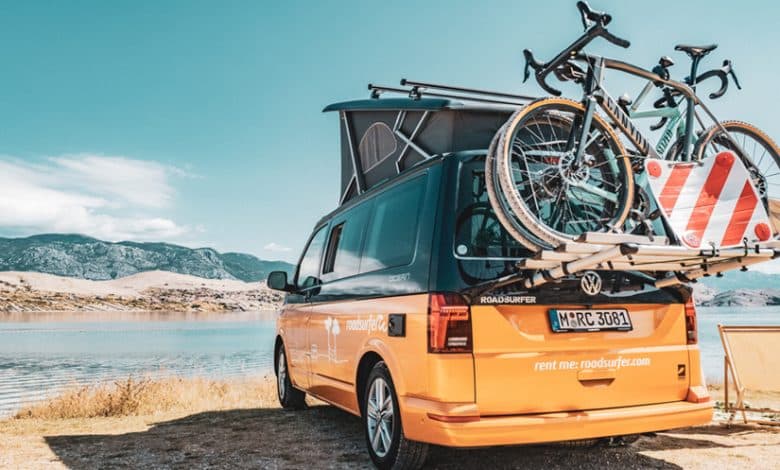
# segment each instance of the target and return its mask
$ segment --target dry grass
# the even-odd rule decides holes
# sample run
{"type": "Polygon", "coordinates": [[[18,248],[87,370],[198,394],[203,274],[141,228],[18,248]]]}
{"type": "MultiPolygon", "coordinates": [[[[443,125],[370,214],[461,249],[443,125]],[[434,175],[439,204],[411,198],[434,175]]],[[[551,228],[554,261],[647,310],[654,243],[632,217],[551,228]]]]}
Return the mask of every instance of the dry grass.
{"type": "Polygon", "coordinates": [[[130,376],[127,380],[96,385],[75,387],[48,401],[30,406],[21,410],[15,415],[14,419],[61,419],[136,416],[143,415],[148,416],[174,412],[196,412],[208,410],[219,410],[243,408],[273,408],[278,406],[274,379],[269,376],[263,378],[220,381],[203,378],[187,378],[175,377],[160,379],[136,379],[130,376]]]}

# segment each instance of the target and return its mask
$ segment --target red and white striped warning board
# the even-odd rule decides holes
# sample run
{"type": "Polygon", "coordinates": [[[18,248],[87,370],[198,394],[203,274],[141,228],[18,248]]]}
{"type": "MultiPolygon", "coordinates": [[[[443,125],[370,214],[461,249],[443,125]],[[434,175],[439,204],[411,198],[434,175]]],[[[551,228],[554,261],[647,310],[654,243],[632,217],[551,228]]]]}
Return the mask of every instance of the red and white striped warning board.
{"type": "Polygon", "coordinates": [[[713,246],[720,248],[740,246],[745,238],[749,242],[766,241],[774,236],[769,217],[752,182],[748,171],[740,159],[733,152],[725,151],[712,158],[705,159],[701,163],[675,162],[653,159],[646,159],[645,166],[651,191],[656,202],[678,239],[689,248],[701,248],[713,246]]]}

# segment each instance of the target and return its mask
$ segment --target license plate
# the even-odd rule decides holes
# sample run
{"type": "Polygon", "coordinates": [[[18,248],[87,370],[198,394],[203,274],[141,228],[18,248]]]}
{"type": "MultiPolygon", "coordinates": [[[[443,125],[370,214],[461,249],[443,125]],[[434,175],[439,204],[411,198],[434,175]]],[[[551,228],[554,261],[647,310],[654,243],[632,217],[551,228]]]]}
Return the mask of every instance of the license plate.
{"type": "Polygon", "coordinates": [[[550,309],[549,314],[552,330],[554,332],[585,332],[608,331],[629,331],[633,329],[630,315],[626,309],[550,309]]]}

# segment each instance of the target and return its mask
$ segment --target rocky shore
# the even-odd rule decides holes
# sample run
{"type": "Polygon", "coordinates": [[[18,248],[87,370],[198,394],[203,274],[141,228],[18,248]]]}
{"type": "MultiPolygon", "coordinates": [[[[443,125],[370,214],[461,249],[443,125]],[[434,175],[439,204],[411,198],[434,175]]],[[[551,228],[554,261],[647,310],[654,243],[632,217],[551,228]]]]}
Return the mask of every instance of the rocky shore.
{"type": "Polygon", "coordinates": [[[773,306],[780,305],[780,290],[776,289],[768,289],[764,290],[752,289],[737,289],[716,293],[708,298],[699,299],[700,306],[713,307],[741,306],[750,307],[773,306]]]}
{"type": "Polygon", "coordinates": [[[249,283],[233,280],[212,280],[159,271],[152,271],[109,281],[90,281],[36,273],[0,272],[0,312],[11,313],[28,312],[83,311],[159,311],[182,312],[214,312],[276,310],[283,300],[283,293],[271,290],[262,283],[249,283]]]}

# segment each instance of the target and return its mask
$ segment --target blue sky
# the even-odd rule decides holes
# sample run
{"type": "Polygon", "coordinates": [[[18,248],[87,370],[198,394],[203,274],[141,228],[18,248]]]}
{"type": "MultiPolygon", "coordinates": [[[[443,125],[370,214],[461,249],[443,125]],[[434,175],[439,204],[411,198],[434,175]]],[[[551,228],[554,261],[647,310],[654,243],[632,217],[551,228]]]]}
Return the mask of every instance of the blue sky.
{"type": "MultiPolygon", "coordinates": [[[[3,62],[0,95],[0,236],[17,236],[45,232],[79,232],[109,239],[159,240],[255,254],[263,258],[295,260],[315,220],[337,205],[339,185],[338,116],[319,112],[328,103],[367,96],[367,82],[394,84],[402,77],[541,95],[535,84],[522,84],[522,48],[531,47],[540,58],[549,58],[582,31],[573,1],[390,2],[365,0],[332,2],[56,1],[7,2],[0,4],[0,56],[3,62]]],[[[776,80],[780,74],[778,18],[780,7],[770,2],[655,1],[629,2],[593,0],[591,5],[614,15],[611,31],[632,41],[632,48],[623,50],[599,41],[590,50],[651,67],[660,55],[671,55],[677,62],[672,75],[680,78],[687,73],[687,59],[672,48],[678,42],[721,44],[703,67],[719,66],[723,58],[732,58],[744,88],[712,104],[719,118],[748,120],[780,139],[775,110],[778,104],[776,80]]],[[[626,91],[635,96],[643,84],[612,78],[607,84],[615,97],[626,91]]],[[[576,88],[564,88],[576,98],[576,88]]]]}

